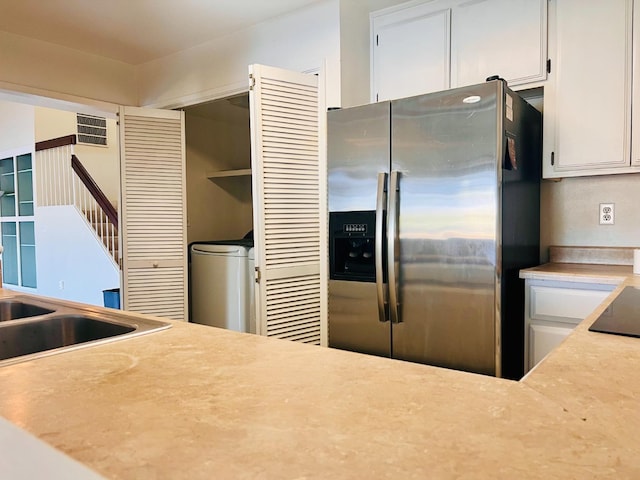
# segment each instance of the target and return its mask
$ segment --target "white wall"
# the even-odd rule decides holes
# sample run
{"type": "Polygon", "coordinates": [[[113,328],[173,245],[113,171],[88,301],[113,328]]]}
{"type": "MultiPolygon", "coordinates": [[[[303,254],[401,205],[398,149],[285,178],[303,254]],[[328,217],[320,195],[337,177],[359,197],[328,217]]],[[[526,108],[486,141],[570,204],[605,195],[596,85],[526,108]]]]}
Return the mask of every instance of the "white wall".
{"type": "Polygon", "coordinates": [[[27,148],[27,152],[33,151],[34,147],[34,107],[24,104],[2,101],[0,99],[0,153],[19,148],[27,148]]]}
{"type": "Polygon", "coordinates": [[[367,2],[357,1],[340,1],[340,50],[341,72],[341,98],[342,108],[370,103],[370,98],[369,88],[370,68],[369,50],[370,46],[369,27],[369,6],[367,2]]]}
{"type": "Polygon", "coordinates": [[[118,269],[106,251],[101,245],[88,225],[73,206],[54,206],[52,207],[36,207],[35,212],[36,220],[35,224],[37,269],[37,294],[96,305],[103,305],[103,290],[120,287],[120,279],[118,269]]]}
{"type": "Polygon", "coordinates": [[[99,101],[128,105],[136,105],[138,101],[135,82],[135,68],[131,65],[45,42],[0,31],[0,89],[40,95],[65,100],[93,103],[99,101]]]}
{"type": "Polygon", "coordinates": [[[194,104],[206,99],[220,98],[247,88],[248,82],[248,64],[259,63],[299,71],[304,71],[321,67],[326,62],[327,88],[328,105],[340,105],[340,75],[339,0],[326,0],[282,17],[258,24],[252,27],[161,59],[140,65],[137,70],[141,105],[172,107],[194,104]]]}
{"type": "MultiPolygon", "coordinates": [[[[75,145],[74,150],[76,155],[111,202],[116,206],[119,198],[119,139],[117,121],[107,117],[107,133],[108,143],[107,147],[81,144],[75,145]]],[[[76,112],[72,112],[40,107],[35,108],[35,138],[36,142],[48,140],[77,133],[76,112]]]]}

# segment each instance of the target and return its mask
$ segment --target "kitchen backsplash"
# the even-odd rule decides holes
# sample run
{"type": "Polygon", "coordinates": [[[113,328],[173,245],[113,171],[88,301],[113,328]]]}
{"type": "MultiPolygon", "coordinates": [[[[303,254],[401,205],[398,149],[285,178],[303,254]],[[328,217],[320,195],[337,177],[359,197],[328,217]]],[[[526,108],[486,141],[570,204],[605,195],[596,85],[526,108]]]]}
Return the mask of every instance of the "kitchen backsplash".
{"type": "Polygon", "coordinates": [[[633,265],[634,259],[634,248],[630,247],[613,247],[557,246],[551,246],[549,249],[549,261],[553,263],[582,263],[608,265],[620,265],[629,266],[633,265]]]}
{"type": "Polygon", "coordinates": [[[626,247],[640,247],[640,176],[630,174],[572,178],[566,178],[557,182],[544,180],[541,191],[541,262],[548,262],[548,247],[552,245],[579,246],[626,247]],[[611,225],[599,225],[599,203],[615,203],[615,223],[611,225]]]}

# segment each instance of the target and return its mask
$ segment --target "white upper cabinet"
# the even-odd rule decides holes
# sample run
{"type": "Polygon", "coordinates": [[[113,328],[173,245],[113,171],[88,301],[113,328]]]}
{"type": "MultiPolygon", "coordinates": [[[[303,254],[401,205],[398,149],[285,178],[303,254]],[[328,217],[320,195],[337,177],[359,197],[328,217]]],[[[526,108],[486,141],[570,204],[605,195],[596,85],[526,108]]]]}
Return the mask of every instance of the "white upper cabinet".
{"type": "Polygon", "coordinates": [[[547,0],[434,0],[427,2],[413,2],[371,13],[371,100],[376,101],[398,98],[482,82],[489,76],[500,75],[512,86],[535,83],[546,79],[547,46],[547,0]]]}
{"type": "Polygon", "coordinates": [[[372,46],[372,102],[406,97],[424,93],[449,89],[450,27],[450,9],[435,9],[429,4],[396,11],[380,15],[372,14],[373,37],[372,46]]]}
{"type": "Polygon", "coordinates": [[[488,76],[497,75],[505,79],[512,88],[518,85],[545,80],[546,76],[547,48],[547,0],[476,0],[463,3],[453,7],[452,12],[451,41],[451,87],[470,85],[485,81],[488,76]]]}
{"type": "Polygon", "coordinates": [[[580,0],[551,0],[550,5],[550,55],[552,62],[550,78],[545,88],[545,118],[543,172],[545,178],[632,172],[631,163],[631,146],[632,40],[633,0],[614,0],[591,2],[580,0]]]}

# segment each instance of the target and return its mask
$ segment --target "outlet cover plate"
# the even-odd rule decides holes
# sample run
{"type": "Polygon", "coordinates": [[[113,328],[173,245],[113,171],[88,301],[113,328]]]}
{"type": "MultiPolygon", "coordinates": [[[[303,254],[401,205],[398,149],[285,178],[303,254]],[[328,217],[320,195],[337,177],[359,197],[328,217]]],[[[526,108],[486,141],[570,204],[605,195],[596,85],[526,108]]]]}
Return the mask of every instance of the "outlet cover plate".
{"type": "Polygon", "coordinates": [[[615,220],[615,211],[613,203],[599,203],[599,225],[613,225],[615,220]]]}

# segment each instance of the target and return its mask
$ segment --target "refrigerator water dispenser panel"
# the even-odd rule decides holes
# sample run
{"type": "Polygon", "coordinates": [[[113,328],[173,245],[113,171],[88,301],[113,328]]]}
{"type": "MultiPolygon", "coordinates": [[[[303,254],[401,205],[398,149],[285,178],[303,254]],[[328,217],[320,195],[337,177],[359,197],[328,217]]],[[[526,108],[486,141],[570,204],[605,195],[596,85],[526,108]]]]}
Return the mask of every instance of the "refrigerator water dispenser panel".
{"type": "Polygon", "coordinates": [[[331,212],[329,224],[330,230],[330,278],[337,280],[375,282],[375,211],[360,211],[356,212],[331,212]]]}

